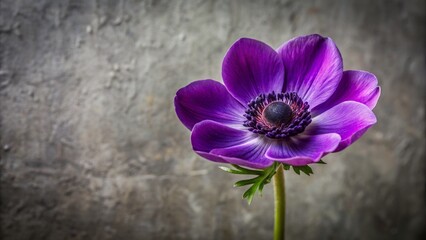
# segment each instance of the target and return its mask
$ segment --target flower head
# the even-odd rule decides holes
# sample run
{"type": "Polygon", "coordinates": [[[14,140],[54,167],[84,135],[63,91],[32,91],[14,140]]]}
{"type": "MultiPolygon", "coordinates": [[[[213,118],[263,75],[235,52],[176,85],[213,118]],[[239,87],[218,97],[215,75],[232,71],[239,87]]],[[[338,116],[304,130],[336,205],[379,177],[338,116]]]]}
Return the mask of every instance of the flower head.
{"type": "Polygon", "coordinates": [[[237,40],[228,51],[223,61],[222,74],[224,84],[211,80],[201,80],[193,82],[178,91],[175,98],[175,107],[177,115],[184,125],[192,131],[191,140],[194,151],[203,157],[212,161],[262,169],[270,166],[276,161],[287,165],[300,166],[318,162],[326,154],[342,150],[351,144],[364,134],[369,127],[376,123],[376,118],[372,110],[375,106],[380,95],[380,88],[374,75],[364,71],[344,71],[341,54],[332,40],[318,35],[309,35],[295,38],[285,43],[277,50],[257,40],[245,38],[237,40]]]}

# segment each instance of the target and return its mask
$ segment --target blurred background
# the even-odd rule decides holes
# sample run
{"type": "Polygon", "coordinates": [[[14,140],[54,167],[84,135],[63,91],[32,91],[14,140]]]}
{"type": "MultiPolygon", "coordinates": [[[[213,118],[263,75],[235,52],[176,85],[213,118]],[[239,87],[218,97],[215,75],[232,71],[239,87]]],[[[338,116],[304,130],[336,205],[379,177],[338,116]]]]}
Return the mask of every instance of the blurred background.
{"type": "Polygon", "coordinates": [[[113,239],[272,239],[273,221],[273,204],[272,185],[267,185],[263,197],[256,197],[250,206],[241,198],[244,188],[232,188],[233,183],[243,177],[230,175],[218,169],[218,165],[201,159],[192,150],[189,139],[190,133],[178,120],[174,111],[173,100],[176,90],[194,80],[212,78],[221,81],[221,66],[223,57],[232,43],[240,37],[249,37],[261,40],[276,48],[289,39],[299,35],[317,33],[333,38],[343,55],[345,69],[362,69],[376,74],[382,89],[382,95],[375,110],[379,122],[362,138],[344,152],[330,155],[324,159],[328,164],[313,167],[315,174],[308,177],[286,171],[287,197],[287,239],[426,239],[425,156],[425,75],[426,8],[424,0],[376,1],[365,0],[339,1],[198,1],[78,0],[0,0],[0,87],[1,237],[6,240],[113,239]]]}

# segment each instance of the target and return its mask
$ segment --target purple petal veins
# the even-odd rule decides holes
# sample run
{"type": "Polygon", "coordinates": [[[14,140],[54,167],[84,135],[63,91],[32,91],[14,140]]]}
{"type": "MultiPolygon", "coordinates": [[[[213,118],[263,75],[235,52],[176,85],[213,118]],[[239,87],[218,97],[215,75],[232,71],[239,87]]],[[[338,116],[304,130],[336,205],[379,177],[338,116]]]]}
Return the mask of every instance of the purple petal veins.
{"type": "Polygon", "coordinates": [[[240,124],[245,119],[240,113],[245,110],[242,104],[241,104],[230,95],[226,89],[221,83],[211,80],[199,80],[201,81],[196,81],[181,89],[177,93],[175,99],[175,107],[177,115],[181,121],[187,128],[191,130],[195,124],[204,120],[212,120],[224,123],[233,124],[240,124]]]}
{"type": "Polygon", "coordinates": [[[228,51],[223,61],[222,70],[222,76],[225,84],[230,93],[242,103],[246,104],[252,99],[263,93],[268,93],[274,91],[279,93],[282,89],[284,78],[284,67],[282,60],[274,49],[262,42],[253,39],[243,38],[234,43],[232,47],[228,51]]]}
{"type": "Polygon", "coordinates": [[[352,70],[348,71],[344,71],[342,78],[335,92],[327,101],[323,103],[314,110],[314,114],[317,115],[344,101],[355,101],[364,104],[371,109],[375,107],[377,102],[380,95],[380,88],[378,84],[377,78],[372,74],[364,71],[359,71],[352,70]]]}
{"type": "Polygon", "coordinates": [[[294,165],[299,166],[317,162],[326,154],[335,150],[339,143],[341,139],[339,135],[335,133],[328,133],[330,134],[308,135],[301,135],[278,142],[273,143],[266,153],[266,157],[273,160],[285,163],[290,165],[294,165]]]}
{"type": "Polygon", "coordinates": [[[219,162],[226,162],[243,166],[255,168],[263,168],[271,165],[272,161],[266,158],[264,155],[267,149],[268,144],[261,143],[262,140],[252,133],[248,131],[238,130],[210,120],[206,120],[195,125],[191,137],[193,148],[198,154],[212,161],[219,162]]]}
{"type": "Polygon", "coordinates": [[[301,98],[309,103],[312,109],[326,100],[333,94],[341,78],[343,70],[343,62],[339,51],[333,41],[329,38],[325,38],[319,35],[314,34],[295,38],[283,44],[278,50],[285,67],[285,80],[283,90],[285,92],[297,92],[301,98]]]}
{"type": "Polygon", "coordinates": [[[337,105],[317,116],[313,118],[313,122],[305,131],[310,134],[338,133],[341,137],[341,143],[335,151],[339,151],[346,147],[359,138],[370,127],[377,122],[377,120],[373,112],[365,105],[361,103],[353,101],[346,101],[337,105]]]}
{"type": "Polygon", "coordinates": [[[372,110],[376,104],[380,95],[380,88],[374,75],[364,71],[343,71],[342,59],[339,51],[331,39],[314,34],[293,39],[285,43],[276,51],[264,43],[253,39],[244,38],[235,42],[227,53],[223,61],[222,74],[225,86],[213,80],[203,80],[194,82],[178,91],[175,98],[175,109],[178,117],[185,126],[192,131],[191,140],[194,152],[211,161],[235,164],[247,167],[261,169],[272,165],[274,161],[296,166],[301,166],[317,162],[328,153],[339,151],[347,147],[363,135],[377,120],[372,110]]]}

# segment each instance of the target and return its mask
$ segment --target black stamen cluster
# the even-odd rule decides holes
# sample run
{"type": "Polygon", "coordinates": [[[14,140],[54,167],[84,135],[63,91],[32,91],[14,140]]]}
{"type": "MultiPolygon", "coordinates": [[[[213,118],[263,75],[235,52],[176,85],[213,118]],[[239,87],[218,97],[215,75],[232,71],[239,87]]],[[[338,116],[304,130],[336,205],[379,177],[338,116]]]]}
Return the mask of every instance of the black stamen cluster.
{"type": "Polygon", "coordinates": [[[244,115],[247,120],[242,124],[254,133],[262,134],[270,138],[277,139],[285,138],[296,135],[304,131],[305,129],[312,121],[309,109],[309,105],[307,102],[303,102],[301,98],[295,92],[279,93],[272,92],[268,94],[262,94],[250,101],[244,115]],[[291,120],[278,125],[272,124],[265,119],[264,110],[269,104],[277,101],[287,104],[292,110],[291,120]]]}

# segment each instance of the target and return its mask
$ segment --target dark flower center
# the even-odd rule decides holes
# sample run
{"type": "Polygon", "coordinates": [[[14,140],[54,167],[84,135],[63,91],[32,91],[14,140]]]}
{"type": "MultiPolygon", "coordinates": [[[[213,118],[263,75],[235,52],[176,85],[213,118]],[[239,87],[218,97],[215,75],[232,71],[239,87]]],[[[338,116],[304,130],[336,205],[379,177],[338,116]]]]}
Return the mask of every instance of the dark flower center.
{"type": "Polygon", "coordinates": [[[288,105],[283,102],[272,102],[264,109],[263,113],[263,117],[271,124],[277,126],[279,126],[286,123],[290,121],[292,117],[292,110],[289,105],[288,105]]]}
{"type": "Polygon", "coordinates": [[[270,138],[277,139],[285,138],[296,135],[304,131],[307,126],[312,122],[308,103],[303,101],[295,92],[279,93],[272,92],[268,94],[262,94],[249,102],[248,107],[245,113],[246,120],[243,125],[251,131],[255,133],[264,135],[270,138]]]}

